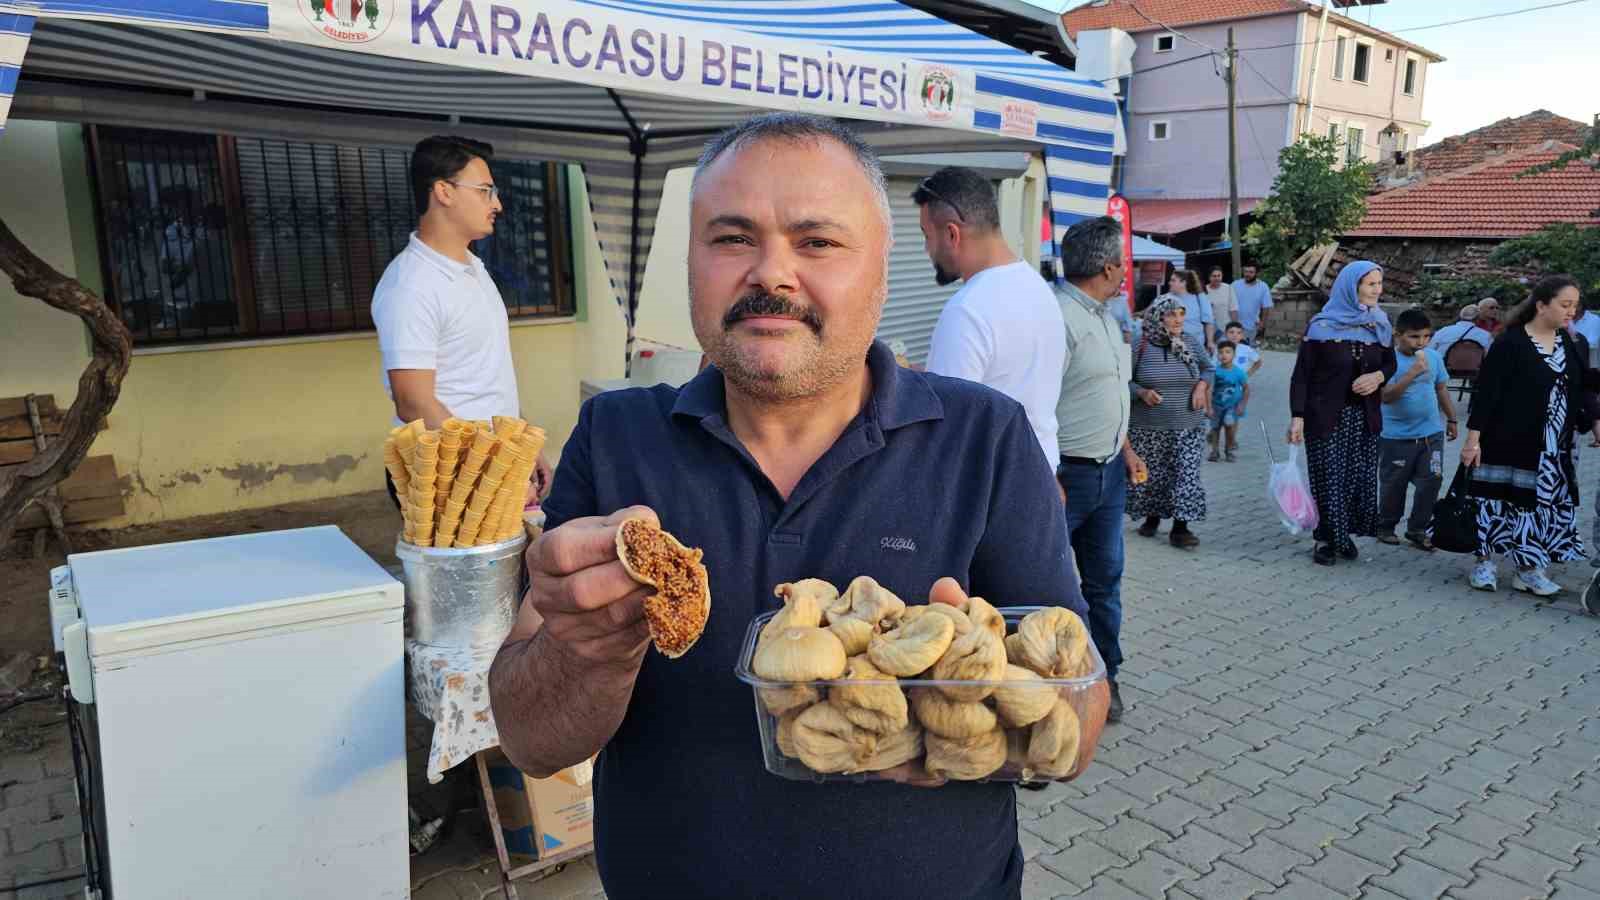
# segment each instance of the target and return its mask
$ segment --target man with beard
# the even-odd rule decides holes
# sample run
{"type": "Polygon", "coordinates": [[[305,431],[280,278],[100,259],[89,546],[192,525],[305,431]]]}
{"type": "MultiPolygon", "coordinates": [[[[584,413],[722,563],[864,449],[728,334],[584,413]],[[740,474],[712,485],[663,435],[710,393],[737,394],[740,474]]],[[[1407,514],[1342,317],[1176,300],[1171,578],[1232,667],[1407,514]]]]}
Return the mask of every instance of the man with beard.
{"type": "Polygon", "coordinates": [[[1225,321],[1237,321],[1243,326],[1245,342],[1253,347],[1264,326],[1264,312],[1273,306],[1270,286],[1258,279],[1259,269],[1255,264],[1247,263],[1241,267],[1242,278],[1232,282],[1232,307],[1225,321]]]}
{"type": "Polygon", "coordinates": [[[1066,348],[1061,312],[1051,287],[1008,247],[1000,227],[997,195],[990,181],[971,168],[945,167],[922,181],[911,196],[918,206],[925,247],[940,286],[963,280],[963,287],[947,302],[934,329],[926,365],[927,371],[981,383],[1014,398],[1023,406],[1047,462],[1052,465],[1057,457],[1057,408],[1066,348]]]}
{"type": "MultiPolygon", "coordinates": [[[[405,248],[390,262],[374,292],[371,310],[382,356],[382,383],[394,402],[396,425],[421,418],[428,429],[437,429],[446,418],[488,420],[495,416],[520,416],[518,387],[513,367],[507,308],[484,263],[470,249],[471,243],[490,236],[502,206],[488,163],[493,153],[490,144],[454,136],[434,136],[417,143],[411,158],[410,178],[419,221],[405,248]]],[[[537,480],[530,485],[528,501],[536,498],[540,485],[549,483],[548,466],[540,455],[537,480]]],[[[398,507],[392,481],[388,491],[398,507]]]]}
{"type": "MultiPolygon", "coordinates": [[[[891,216],[881,168],[870,147],[833,119],[775,112],[749,120],[712,140],[692,178],[688,262],[690,318],[711,365],[680,389],[662,385],[604,393],[584,405],[546,505],[550,528],[526,553],[532,585],[489,677],[500,744],[521,770],[544,776],[599,753],[595,779],[596,852],[605,892],[611,898],[829,898],[1019,897],[1022,872],[1014,792],[1007,783],[954,782],[932,789],[911,783],[821,784],[785,780],[767,772],[751,713],[752,691],[731,675],[751,618],[775,607],[774,585],[818,577],[839,586],[865,573],[913,603],[981,595],[997,606],[1054,603],[1085,614],[1068,548],[1065,521],[1021,406],[982,386],[901,368],[874,336],[886,295],[891,216]],[[705,555],[714,610],[698,643],[678,660],[651,651],[642,609],[647,590],[629,578],[614,548],[619,524],[630,515],[651,518],[705,555]]],[[[1107,693],[1101,688],[1083,722],[1083,747],[1091,753],[1103,724],[1107,693]]]]}

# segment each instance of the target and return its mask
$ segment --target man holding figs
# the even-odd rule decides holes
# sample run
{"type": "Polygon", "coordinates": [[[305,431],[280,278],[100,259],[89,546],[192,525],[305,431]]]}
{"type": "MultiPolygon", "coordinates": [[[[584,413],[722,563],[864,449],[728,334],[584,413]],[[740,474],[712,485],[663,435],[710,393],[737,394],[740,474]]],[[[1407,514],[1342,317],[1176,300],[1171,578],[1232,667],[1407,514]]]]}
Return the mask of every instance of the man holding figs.
{"type": "MultiPolygon", "coordinates": [[[[691,321],[711,365],[679,390],[665,386],[606,393],[584,405],[545,506],[550,529],[527,552],[532,588],[491,672],[490,685],[502,747],[523,771],[545,776],[600,752],[595,781],[597,862],[609,897],[1019,897],[1022,873],[1013,789],[1003,782],[818,784],[784,780],[765,771],[748,688],[732,676],[746,628],[758,613],[776,608],[773,586],[816,576],[840,585],[869,574],[908,600],[961,603],[970,591],[1000,606],[1058,604],[1086,616],[1051,475],[1021,406],[997,392],[971,383],[902,369],[874,336],[886,294],[891,225],[882,172],[870,147],[834,120],[776,112],[751,119],[711,141],[697,168],[691,193],[689,284],[691,321]],[[619,523],[636,514],[653,519],[690,546],[704,548],[712,598],[711,617],[698,643],[679,660],[650,653],[640,588],[616,558],[619,523]]],[[[1083,723],[1082,765],[1091,757],[1104,720],[1107,692],[1099,685],[1083,723]]]]}

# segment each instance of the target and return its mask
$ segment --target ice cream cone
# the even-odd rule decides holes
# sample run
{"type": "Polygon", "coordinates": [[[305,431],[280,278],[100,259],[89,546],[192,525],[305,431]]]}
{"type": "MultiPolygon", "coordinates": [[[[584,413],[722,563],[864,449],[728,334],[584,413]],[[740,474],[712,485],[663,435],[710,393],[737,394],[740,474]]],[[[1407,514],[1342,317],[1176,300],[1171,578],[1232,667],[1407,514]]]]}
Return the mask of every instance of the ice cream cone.
{"type": "Polygon", "coordinates": [[[469,528],[469,521],[464,519],[456,535],[453,546],[460,548],[470,547],[475,545],[481,523],[471,523],[469,528]]]}
{"type": "Polygon", "coordinates": [[[459,503],[464,507],[468,501],[475,486],[474,481],[462,478],[458,478],[452,485],[449,497],[449,501],[459,503]]]}
{"type": "Polygon", "coordinates": [[[440,523],[435,533],[435,541],[439,547],[450,547],[453,543],[458,532],[459,524],[458,520],[443,519],[440,523]]]}
{"type": "Polygon", "coordinates": [[[439,446],[439,435],[435,432],[426,432],[417,438],[416,451],[416,458],[423,460],[432,459],[437,461],[439,446]]]}
{"type": "Polygon", "coordinates": [[[504,451],[489,460],[483,476],[487,479],[492,478],[498,481],[503,481],[508,473],[516,458],[514,453],[504,451]]]}
{"type": "Polygon", "coordinates": [[[519,435],[518,441],[530,450],[528,454],[536,459],[543,448],[547,439],[546,431],[536,426],[530,426],[519,435]]]}
{"type": "Polygon", "coordinates": [[[452,435],[459,438],[465,426],[466,421],[452,417],[445,419],[441,424],[440,429],[440,434],[441,440],[452,435]]]}
{"type": "Polygon", "coordinates": [[[480,429],[474,436],[471,451],[484,456],[488,456],[493,447],[499,440],[495,434],[486,429],[480,429]]]}
{"type": "Polygon", "coordinates": [[[408,467],[413,462],[416,440],[416,434],[410,427],[401,427],[395,437],[396,450],[408,467]]]}
{"type": "Polygon", "coordinates": [[[487,510],[493,499],[493,493],[475,490],[468,501],[466,508],[469,514],[475,514],[482,518],[487,514],[487,510]]]}

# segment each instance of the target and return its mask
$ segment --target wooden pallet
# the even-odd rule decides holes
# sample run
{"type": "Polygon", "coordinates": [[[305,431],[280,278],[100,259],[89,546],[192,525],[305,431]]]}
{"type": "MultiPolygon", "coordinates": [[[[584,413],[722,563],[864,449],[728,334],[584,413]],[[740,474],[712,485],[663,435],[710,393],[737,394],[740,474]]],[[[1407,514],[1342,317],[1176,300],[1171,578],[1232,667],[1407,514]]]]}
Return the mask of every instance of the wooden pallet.
{"type": "MultiPolygon", "coordinates": [[[[123,515],[125,508],[122,485],[112,455],[88,456],[73,473],[55,488],[54,494],[60,500],[63,524],[83,524],[123,515]]],[[[0,398],[0,467],[15,465],[31,460],[40,450],[25,397],[0,398]]],[[[39,436],[45,445],[59,436],[64,425],[65,416],[52,395],[34,395],[40,423],[39,436]]],[[[41,528],[50,524],[46,508],[33,502],[21,512],[18,528],[22,530],[41,528]]],[[[109,425],[102,421],[102,430],[109,425]]]]}

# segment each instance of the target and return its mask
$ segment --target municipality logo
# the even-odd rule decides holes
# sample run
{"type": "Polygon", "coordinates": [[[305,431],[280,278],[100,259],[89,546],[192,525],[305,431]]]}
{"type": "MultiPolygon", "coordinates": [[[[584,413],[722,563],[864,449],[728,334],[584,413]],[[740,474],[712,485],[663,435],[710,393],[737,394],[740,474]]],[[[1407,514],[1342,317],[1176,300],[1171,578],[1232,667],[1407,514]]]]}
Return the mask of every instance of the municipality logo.
{"type": "Polygon", "coordinates": [[[942,121],[952,117],[957,99],[957,87],[953,71],[944,66],[929,66],[923,69],[922,79],[919,89],[919,95],[923,110],[927,118],[934,121],[942,121]]]}
{"type": "Polygon", "coordinates": [[[390,25],[394,17],[392,6],[398,0],[301,0],[298,4],[302,13],[310,24],[329,39],[343,43],[367,43],[379,37],[390,25]]]}

